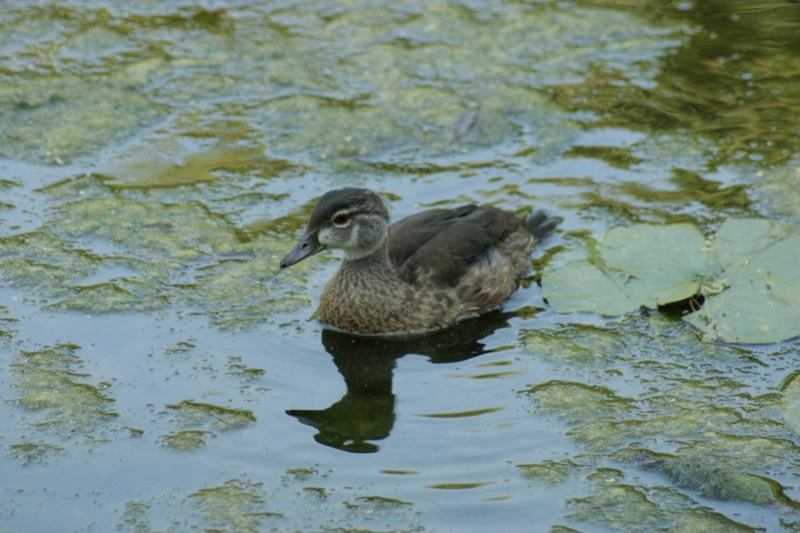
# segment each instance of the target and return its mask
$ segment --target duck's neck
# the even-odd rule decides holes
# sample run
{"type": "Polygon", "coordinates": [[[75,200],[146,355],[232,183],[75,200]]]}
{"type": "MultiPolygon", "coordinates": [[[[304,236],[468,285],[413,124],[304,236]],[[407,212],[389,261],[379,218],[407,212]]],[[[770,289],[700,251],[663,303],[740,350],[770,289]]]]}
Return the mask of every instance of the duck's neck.
{"type": "Polygon", "coordinates": [[[351,273],[359,273],[366,276],[370,275],[377,276],[384,278],[388,277],[397,278],[396,271],[389,258],[388,249],[388,240],[384,238],[383,242],[378,245],[368,254],[351,254],[345,253],[340,269],[344,272],[351,273]]]}
{"type": "Polygon", "coordinates": [[[337,271],[324,288],[320,298],[319,315],[321,322],[349,331],[363,333],[375,333],[399,331],[406,331],[419,328],[418,324],[409,322],[409,318],[413,318],[405,309],[409,296],[410,288],[399,276],[389,258],[387,245],[383,242],[370,254],[357,258],[345,257],[337,271]]]}

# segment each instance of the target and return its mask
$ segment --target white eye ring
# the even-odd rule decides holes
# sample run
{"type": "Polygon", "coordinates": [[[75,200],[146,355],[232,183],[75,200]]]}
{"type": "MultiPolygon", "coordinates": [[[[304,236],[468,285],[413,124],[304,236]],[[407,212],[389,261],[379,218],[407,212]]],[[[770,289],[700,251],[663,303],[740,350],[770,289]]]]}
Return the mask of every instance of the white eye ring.
{"type": "Polygon", "coordinates": [[[351,217],[350,213],[346,211],[342,211],[337,213],[333,216],[331,220],[334,225],[338,227],[345,227],[350,224],[351,217]]]}

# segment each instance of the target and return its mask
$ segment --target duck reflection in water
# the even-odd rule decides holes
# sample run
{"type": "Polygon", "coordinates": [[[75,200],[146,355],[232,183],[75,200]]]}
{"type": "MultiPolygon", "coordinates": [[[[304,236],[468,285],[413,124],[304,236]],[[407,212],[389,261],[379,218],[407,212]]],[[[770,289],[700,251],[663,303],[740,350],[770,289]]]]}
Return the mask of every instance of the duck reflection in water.
{"type": "Polygon", "coordinates": [[[315,440],[321,444],[353,453],[371,453],[380,450],[374,442],[389,437],[395,421],[395,397],[392,390],[393,373],[397,360],[409,354],[425,355],[435,364],[461,362],[488,352],[481,340],[500,328],[508,327],[508,320],[514,313],[496,311],[463,321],[451,327],[422,336],[409,337],[395,336],[364,336],[328,329],[322,330],[322,345],[331,356],[348,389],[341,399],[324,410],[290,410],[286,412],[303,423],[318,429],[315,440]]]}

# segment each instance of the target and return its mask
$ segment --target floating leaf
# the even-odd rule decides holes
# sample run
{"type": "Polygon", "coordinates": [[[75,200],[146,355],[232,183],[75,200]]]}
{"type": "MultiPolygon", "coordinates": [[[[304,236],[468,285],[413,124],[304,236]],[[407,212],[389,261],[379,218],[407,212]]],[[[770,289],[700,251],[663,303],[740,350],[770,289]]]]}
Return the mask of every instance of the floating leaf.
{"type": "Polygon", "coordinates": [[[784,340],[800,335],[800,256],[800,235],[793,234],[773,244],[728,273],[729,288],[717,295],[708,297],[704,307],[684,319],[702,331],[706,339],[743,343],[766,343],[784,340]]]}
{"type": "Polygon", "coordinates": [[[800,434],[800,380],[798,380],[798,373],[795,373],[790,381],[782,388],[784,394],[781,406],[782,417],[785,421],[796,433],[800,434]]]}
{"type": "Polygon", "coordinates": [[[589,311],[605,315],[621,315],[636,310],[641,306],[640,302],[625,292],[622,287],[622,281],[606,275],[603,271],[584,260],[576,260],[565,264],[557,269],[546,272],[542,284],[545,297],[556,312],[561,313],[567,313],[579,311],[589,311]]]}
{"type": "Polygon", "coordinates": [[[685,320],[699,329],[706,340],[742,343],[765,343],[781,341],[800,335],[800,247],[800,235],[789,226],[762,219],[734,219],[724,222],[711,240],[706,241],[697,228],[688,224],[662,225],[640,224],[612,229],[585,259],[571,255],[561,264],[553,264],[543,277],[543,293],[555,311],[561,313],[585,311],[612,316],[631,312],[641,307],[653,308],[701,295],[706,299],[702,308],[686,316],[685,320]]]}
{"type": "Polygon", "coordinates": [[[640,224],[629,228],[623,227],[615,228],[608,232],[598,250],[605,263],[604,270],[607,276],[613,272],[616,279],[623,279],[622,290],[648,308],[686,299],[698,293],[700,281],[696,274],[703,271],[706,262],[704,253],[705,241],[696,227],[686,224],[663,226],[640,224]]]}

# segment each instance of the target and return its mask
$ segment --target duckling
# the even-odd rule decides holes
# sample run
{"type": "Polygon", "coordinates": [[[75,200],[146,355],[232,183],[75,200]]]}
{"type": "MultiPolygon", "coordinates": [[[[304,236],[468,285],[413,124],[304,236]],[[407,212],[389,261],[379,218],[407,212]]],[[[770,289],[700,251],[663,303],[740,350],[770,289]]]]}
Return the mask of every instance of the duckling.
{"type": "Polygon", "coordinates": [[[529,256],[534,245],[552,232],[558,222],[538,211],[525,221],[505,211],[489,206],[466,205],[451,209],[432,209],[415,214],[392,224],[385,204],[375,192],[360,188],[342,188],[325,193],[314,208],[305,234],[290,253],[279,264],[284,269],[327,248],[342,250],[344,257],[340,267],[324,288],[319,303],[318,316],[322,323],[346,331],[363,334],[416,333],[443,328],[456,322],[497,308],[518,288],[520,279],[529,271],[529,256]]]}

